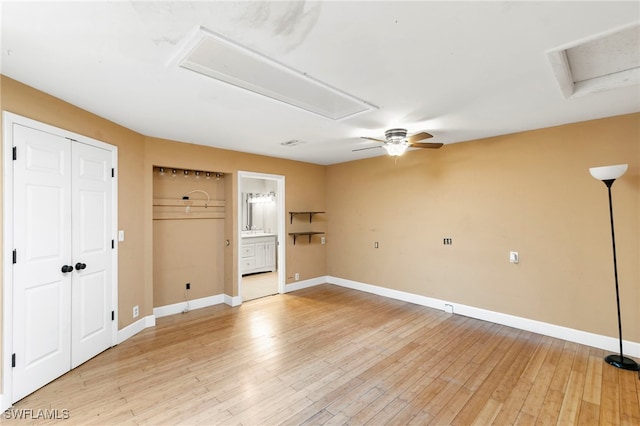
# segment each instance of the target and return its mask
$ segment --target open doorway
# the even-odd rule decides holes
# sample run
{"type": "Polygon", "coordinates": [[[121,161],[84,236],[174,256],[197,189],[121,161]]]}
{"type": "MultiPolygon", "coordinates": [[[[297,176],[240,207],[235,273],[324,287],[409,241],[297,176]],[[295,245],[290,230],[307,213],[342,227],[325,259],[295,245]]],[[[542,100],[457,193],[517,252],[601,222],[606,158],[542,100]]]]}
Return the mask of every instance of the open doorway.
{"type": "Polygon", "coordinates": [[[239,294],[244,302],[250,300],[283,292],[285,279],[284,254],[284,233],[285,227],[284,176],[272,175],[249,172],[238,172],[238,197],[239,231],[238,235],[239,259],[239,294]]]}

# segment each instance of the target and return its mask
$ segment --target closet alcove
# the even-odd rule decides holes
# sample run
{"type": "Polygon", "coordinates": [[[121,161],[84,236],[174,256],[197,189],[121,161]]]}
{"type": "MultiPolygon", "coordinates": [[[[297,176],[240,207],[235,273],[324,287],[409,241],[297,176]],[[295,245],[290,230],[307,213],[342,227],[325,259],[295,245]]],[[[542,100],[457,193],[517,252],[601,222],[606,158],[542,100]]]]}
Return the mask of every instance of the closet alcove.
{"type": "Polygon", "coordinates": [[[224,293],[225,275],[225,215],[226,207],[225,184],[225,174],[220,172],[153,166],[153,300],[154,308],[158,308],[224,293]],[[190,290],[186,290],[186,283],[190,283],[190,290]]]}

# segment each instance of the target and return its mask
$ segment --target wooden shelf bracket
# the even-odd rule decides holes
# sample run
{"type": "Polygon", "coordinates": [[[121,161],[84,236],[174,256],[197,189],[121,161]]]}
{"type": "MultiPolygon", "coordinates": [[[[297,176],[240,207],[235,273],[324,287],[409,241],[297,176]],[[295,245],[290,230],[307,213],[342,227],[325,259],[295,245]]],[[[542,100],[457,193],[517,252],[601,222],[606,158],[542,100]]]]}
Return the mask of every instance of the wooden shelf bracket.
{"type": "Polygon", "coordinates": [[[307,211],[303,212],[289,212],[290,216],[290,222],[292,225],[293,219],[293,217],[297,215],[309,215],[309,223],[312,223],[312,217],[317,214],[323,214],[326,212],[320,211],[307,211]]]}
{"type": "Polygon", "coordinates": [[[311,242],[311,238],[313,235],[317,235],[324,234],[324,232],[292,232],[294,233],[289,233],[289,235],[293,236],[293,243],[295,246],[296,242],[296,237],[300,236],[304,236],[304,235],[308,236],[309,242],[310,244],[311,242]]]}

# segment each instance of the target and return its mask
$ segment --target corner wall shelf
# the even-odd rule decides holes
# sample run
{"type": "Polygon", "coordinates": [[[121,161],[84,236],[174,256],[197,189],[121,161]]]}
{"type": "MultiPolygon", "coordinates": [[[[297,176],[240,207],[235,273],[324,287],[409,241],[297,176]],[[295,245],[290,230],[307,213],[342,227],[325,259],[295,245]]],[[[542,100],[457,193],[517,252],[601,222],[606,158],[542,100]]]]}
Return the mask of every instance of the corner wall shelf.
{"type": "Polygon", "coordinates": [[[304,236],[304,235],[308,236],[309,240],[309,243],[311,243],[311,237],[312,235],[316,235],[325,234],[324,232],[295,232],[287,234],[293,236],[293,243],[295,246],[296,242],[296,237],[299,236],[304,236]]]}
{"type": "Polygon", "coordinates": [[[304,212],[289,212],[290,216],[290,223],[294,222],[293,221],[293,217],[297,215],[309,215],[309,223],[312,223],[312,219],[313,215],[318,214],[323,214],[326,212],[320,211],[306,211],[304,212]]]}

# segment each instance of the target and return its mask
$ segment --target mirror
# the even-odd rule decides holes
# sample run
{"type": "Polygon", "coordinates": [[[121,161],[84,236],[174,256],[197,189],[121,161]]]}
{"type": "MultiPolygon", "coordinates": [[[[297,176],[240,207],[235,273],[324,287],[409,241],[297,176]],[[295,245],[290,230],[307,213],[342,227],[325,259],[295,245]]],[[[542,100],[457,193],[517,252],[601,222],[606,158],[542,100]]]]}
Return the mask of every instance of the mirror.
{"type": "Polygon", "coordinates": [[[273,233],[277,232],[277,210],[275,201],[276,197],[277,182],[262,179],[246,178],[243,181],[243,189],[247,191],[242,193],[242,231],[261,231],[267,233],[273,233]]]}

